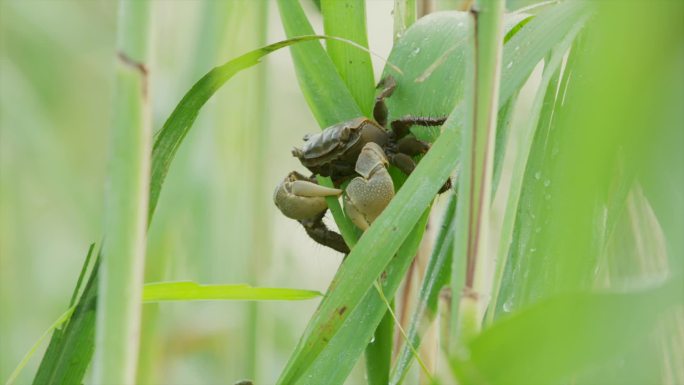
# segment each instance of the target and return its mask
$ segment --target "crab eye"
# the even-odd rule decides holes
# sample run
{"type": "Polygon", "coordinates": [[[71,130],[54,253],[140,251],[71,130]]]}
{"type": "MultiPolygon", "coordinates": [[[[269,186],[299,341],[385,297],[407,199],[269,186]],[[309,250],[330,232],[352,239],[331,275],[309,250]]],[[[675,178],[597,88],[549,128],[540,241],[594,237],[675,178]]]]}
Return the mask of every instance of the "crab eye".
{"type": "Polygon", "coordinates": [[[347,141],[350,135],[350,130],[348,127],[344,127],[340,132],[340,136],[339,137],[341,141],[347,141]]]}

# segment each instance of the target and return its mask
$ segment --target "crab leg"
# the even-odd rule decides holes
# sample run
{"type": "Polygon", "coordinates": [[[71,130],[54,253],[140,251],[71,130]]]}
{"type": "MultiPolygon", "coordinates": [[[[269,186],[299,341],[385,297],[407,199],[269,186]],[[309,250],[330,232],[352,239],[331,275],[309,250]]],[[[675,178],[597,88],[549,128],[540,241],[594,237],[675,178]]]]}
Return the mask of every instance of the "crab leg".
{"type": "Polygon", "coordinates": [[[325,214],[325,211],[315,218],[306,220],[298,220],[304,228],[308,236],[316,242],[320,244],[331,248],[343,254],[348,254],[350,251],[342,236],[338,233],[329,229],[322,220],[325,214]]]}
{"type": "Polygon", "coordinates": [[[402,138],[408,134],[411,126],[416,125],[428,127],[435,126],[439,126],[443,125],[446,120],[446,117],[439,117],[435,118],[431,117],[425,117],[405,116],[396,120],[392,121],[391,126],[392,130],[395,134],[397,138],[402,138]]]}
{"type": "Polygon", "coordinates": [[[373,114],[375,121],[381,125],[381,126],[386,127],[388,114],[388,110],[384,100],[392,95],[396,87],[396,82],[394,78],[390,75],[380,81],[377,87],[382,89],[376,98],[374,107],[373,114]]]}

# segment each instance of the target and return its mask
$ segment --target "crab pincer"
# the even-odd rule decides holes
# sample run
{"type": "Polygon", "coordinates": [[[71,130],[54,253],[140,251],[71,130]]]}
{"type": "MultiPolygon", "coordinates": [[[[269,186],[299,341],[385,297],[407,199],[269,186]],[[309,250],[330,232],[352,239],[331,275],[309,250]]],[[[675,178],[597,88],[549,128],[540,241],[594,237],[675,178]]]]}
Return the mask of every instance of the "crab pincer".
{"type": "Polygon", "coordinates": [[[326,211],[328,207],[324,197],[333,196],[337,197],[342,194],[342,190],[327,187],[316,184],[308,178],[294,171],[293,170],[276,188],[273,198],[276,205],[284,215],[292,219],[299,220],[305,220],[314,218],[326,211]]]}
{"type": "Polygon", "coordinates": [[[393,182],[387,168],[389,163],[387,157],[381,147],[375,143],[370,142],[363,147],[356,163],[355,171],[360,175],[354,178],[345,189],[344,202],[345,211],[353,223],[362,230],[366,230],[370,225],[380,214],[393,198],[395,192],[393,182]]]}

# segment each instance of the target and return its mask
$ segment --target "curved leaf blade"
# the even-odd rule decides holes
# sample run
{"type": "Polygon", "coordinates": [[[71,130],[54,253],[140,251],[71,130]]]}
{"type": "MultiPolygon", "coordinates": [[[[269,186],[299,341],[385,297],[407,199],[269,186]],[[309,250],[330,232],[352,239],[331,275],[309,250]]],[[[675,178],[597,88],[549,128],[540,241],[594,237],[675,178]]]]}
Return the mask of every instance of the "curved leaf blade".
{"type": "Polygon", "coordinates": [[[232,77],[239,72],[258,63],[261,58],[277,50],[298,43],[326,38],[324,36],[310,35],[296,37],[268,45],[264,47],[248,52],[213,69],[205,75],[187,92],[166,121],[162,128],[156,135],[153,148],[148,219],[150,223],[160,196],[162,186],[172,161],[180,145],[192,126],[204,104],[232,77]]]}

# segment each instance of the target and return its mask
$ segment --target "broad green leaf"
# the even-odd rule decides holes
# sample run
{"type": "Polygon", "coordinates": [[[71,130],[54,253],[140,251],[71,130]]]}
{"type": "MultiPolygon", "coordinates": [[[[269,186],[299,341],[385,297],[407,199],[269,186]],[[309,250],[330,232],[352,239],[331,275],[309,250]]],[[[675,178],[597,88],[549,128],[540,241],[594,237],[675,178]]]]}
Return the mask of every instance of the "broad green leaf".
{"type": "Polygon", "coordinates": [[[143,292],[143,302],[149,303],[154,302],[177,301],[220,300],[246,300],[250,301],[295,300],[303,300],[315,298],[323,294],[317,291],[283,288],[271,288],[255,287],[245,284],[223,285],[201,285],[194,282],[186,281],[181,282],[162,282],[145,284],[143,292]]]}
{"type": "Polygon", "coordinates": [[[489,384],[493,385],[522,384],[563,384],[571,380],[571,376],[587,368],[603,363],[620,354],[651,334],[664,311],[677,303],[675,293],[681,293],[684,288],[681,280],[648,289],[624,292],[602,293],[580,293],[562,294],[540,302],[516,314],[500,320],[493,326],[485,331],[470,344],[470,359],[454,364],[462,384],[489,384]]]}

